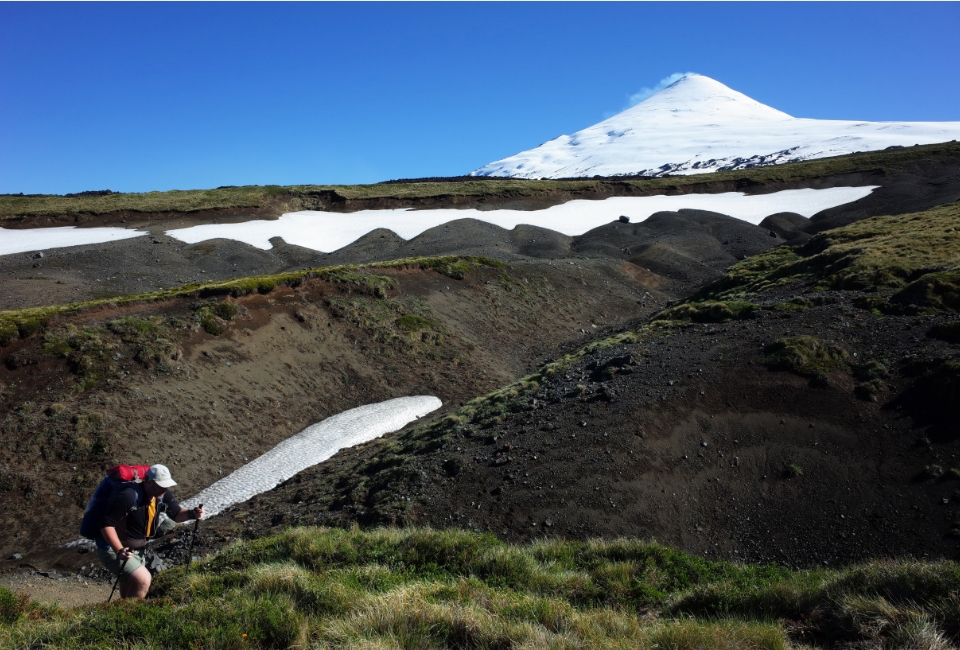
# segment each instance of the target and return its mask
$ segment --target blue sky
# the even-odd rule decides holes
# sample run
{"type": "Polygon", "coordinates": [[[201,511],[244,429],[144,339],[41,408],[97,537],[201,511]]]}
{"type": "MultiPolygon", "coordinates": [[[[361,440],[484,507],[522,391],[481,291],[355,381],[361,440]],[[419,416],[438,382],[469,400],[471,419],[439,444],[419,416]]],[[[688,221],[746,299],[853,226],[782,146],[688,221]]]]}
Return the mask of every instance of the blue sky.
{"type": "Polygon", "coordinates": [[[956,43],[960,3],[743,4],[567,3],[386,3],[209,3],[0,3],[0,193],[62,193],[96,189],[131,191],[204,188],[230,184],[369,183],[388,179],[459,174],[595,123],[628,106],[629,97],[675,72],[695,71],[714,78],[762,102],[798,117],[871,120],[960,121],[960,60],[956,43]]]}

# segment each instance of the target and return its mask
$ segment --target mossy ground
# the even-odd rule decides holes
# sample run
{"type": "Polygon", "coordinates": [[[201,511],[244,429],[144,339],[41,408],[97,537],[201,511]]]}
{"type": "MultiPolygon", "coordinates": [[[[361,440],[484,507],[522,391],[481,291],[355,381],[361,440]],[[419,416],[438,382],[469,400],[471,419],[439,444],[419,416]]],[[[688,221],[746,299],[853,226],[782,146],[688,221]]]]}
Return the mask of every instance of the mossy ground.
{"type": "MultiPolygon", "coordinates": [[[[899,290],[889,300],[895,303],[913,304],[934,309],[960,309],[960,203],[952,203],[919,213],[874,217],[819,234],[800,247],[779,246],[734,265],[721,279],[697,293],[696,300],[743,300],[782,286],[796,283],[808,285],[815,290],[899,290]]],[[[882,307],[882,303],[868,304],[863,307],[870,309],[882,307]]]]}
{"type": "Polygon", "coordinates": [[[655,543],[627,539],[585,542],[543,541],[523,546],[504,544],[492,536],[456,531],[379,529],[372,531],[300,528],[251,542],[239,543],[197,563],[160,574],[154,585],[154,599],[64,610],[40,607],[0,589],[0,643],[7,648],[87,648],[96,647],[195,648],[379,647],[426,648],[789,648],[796,641],[820,639],[906,644],[939,639],[942,644],[960,634],[960,567],[951,562],[893,562],[868,564],[844,570],[791,571],[783,568],[707,561],[655,543]]]}

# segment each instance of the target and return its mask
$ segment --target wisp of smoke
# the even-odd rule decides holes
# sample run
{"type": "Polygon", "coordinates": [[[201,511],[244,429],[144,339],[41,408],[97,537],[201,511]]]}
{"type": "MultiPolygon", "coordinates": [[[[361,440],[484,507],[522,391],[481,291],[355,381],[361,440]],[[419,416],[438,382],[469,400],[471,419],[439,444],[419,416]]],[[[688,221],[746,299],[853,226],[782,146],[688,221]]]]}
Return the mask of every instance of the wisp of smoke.
{"type": "Polygon", "coordinates": [[[678,72],[670,75],[662,79],[653,87],[645,87],[628,98],[628,107],[632,107],[648,98],[654,94],[676,82],[688,75],[696,73],[688,72],[682,73],[678,72]]]}

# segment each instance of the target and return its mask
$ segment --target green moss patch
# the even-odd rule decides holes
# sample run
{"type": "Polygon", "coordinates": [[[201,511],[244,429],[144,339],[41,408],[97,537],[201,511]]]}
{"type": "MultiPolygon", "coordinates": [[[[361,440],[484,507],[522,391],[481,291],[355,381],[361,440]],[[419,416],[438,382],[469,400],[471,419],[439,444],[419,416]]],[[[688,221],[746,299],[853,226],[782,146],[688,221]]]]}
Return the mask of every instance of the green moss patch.
{"type": "Polygon", "coordinates": [[[890,297],[890,302],[897,305],[913,305],[927,309],[960,311],[960,270],[950,270],[924,274],[918,279],[890,297]]]}
{"type": "Polygon", "coordinates": [[[665,310],[656,316],[655,320],[678,321],[688,321],[700,323],[717,323],[748,318],[758,307],[752,303],[739,301],[704,301],[702,302],[690,302],[665,310]]]}
{"type": "Polygon", "coordinates": [[[848,368],[848,353],[840,347],[827,344],[813,336],[800,336],[781,339],[767,346],[764,350],[764,364],[771,368],[791,371],[805,377],[816,377],[820,372],[824,374],[848,368]]]}
{"type": "Polygon", "coordinates": [[[396,319],[396,325],[401,329],[408,332],[416,332],[427,329],[431,329],[433,327],[433,323],[427,319],[413,314],[407,314],[396,319]]]}
{"type": "Polygon", "coordinates": [[[45,354],[58,356],[66,359],[72,371],[77,377],[79,389],[83,390],[93,387],[117,372],[114,356],[118,347],[103,328],[91,326],[80,326],[68,323],[45,333],[41,351],[45,354]]]}
{"type": "Polygon", "coordinates": [[[221,302],[217,303],[209,303],[198,306],[194,311],[194,316],[201,326],[207,333],[218,336],[224,332],[228,326],[228,322],[234,319],[239,312],[239,308],[234,304],[227,302],[221,302]]]}
{"type": "Polygon", "coordinates": [[[141,317],[137,316],[131,316],[107,321],[107,329],[120,337],[121,341],[133,347],[135,360],[148,367],[157,367],[164,371],[169,361],[179,358],[182,353],[177,343],[179,336],[178,330],[190,329],[190,324],[177,318],[167,319],[156,316],[141,317]]]}

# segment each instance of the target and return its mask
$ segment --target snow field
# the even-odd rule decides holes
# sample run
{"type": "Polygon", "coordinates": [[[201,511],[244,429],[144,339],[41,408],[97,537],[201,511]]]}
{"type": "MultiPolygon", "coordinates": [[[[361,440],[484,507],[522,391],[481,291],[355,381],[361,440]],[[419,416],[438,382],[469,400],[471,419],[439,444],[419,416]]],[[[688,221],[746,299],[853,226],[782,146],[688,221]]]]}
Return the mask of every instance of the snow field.
{"type": "Polygon", "coordinates": [[[0,255],[46,250],[63,247],[102,243],[138,237],[148,234],[147,232],[120,228],[105,227],[97,228],[78,228],[70,225],[69,227],[61,227],[26,229],[10,229],[0,228],[0,255]]]}
{"type": "Polygon", "coordinates": [[[748,195],[738,192],[715,194],[662,195],[643,197],[614,197],[601,200],[575,200],[537,211],[509,210],[446,209],[418,210],[404,209],[366,210],[347,214],[312,211],[286,213],[277,220],[258,220],[232,224],[207,224],[167,231],[167,235],[189,244],[215,239],[237,240],[264,250],[272,249],[271,238],[280,237],[291,244],[323,252],[332,252],[350,244],[376,228],[387,228],[408,241],[429,229],[460,219],[472,218],[511,230],[521,224],[544,227],[572,237],[617,220],[622,214],[631,217],[631,222],[643,221],[655,212],[694,209],[714,211],[757,224],[766,216],[780,212],[793,212],[809,217],[823,210],[858,200],[870,194],[878,186],[787,190],[768,194],[748,195]]]}
{"type": "Polygon", "coordinates": [[[366,442],[402,428],[411,422],[439,408],[443,403],[435,396],[413,396],[394,399],[350,409],[310,426],[279,444],[275,447],[182,503],[182,507],[191,508],[203,503],[207,517],[212,517],[227,508],[273,488],[302,471],[331,457],[339,450],[366,442]]]}

